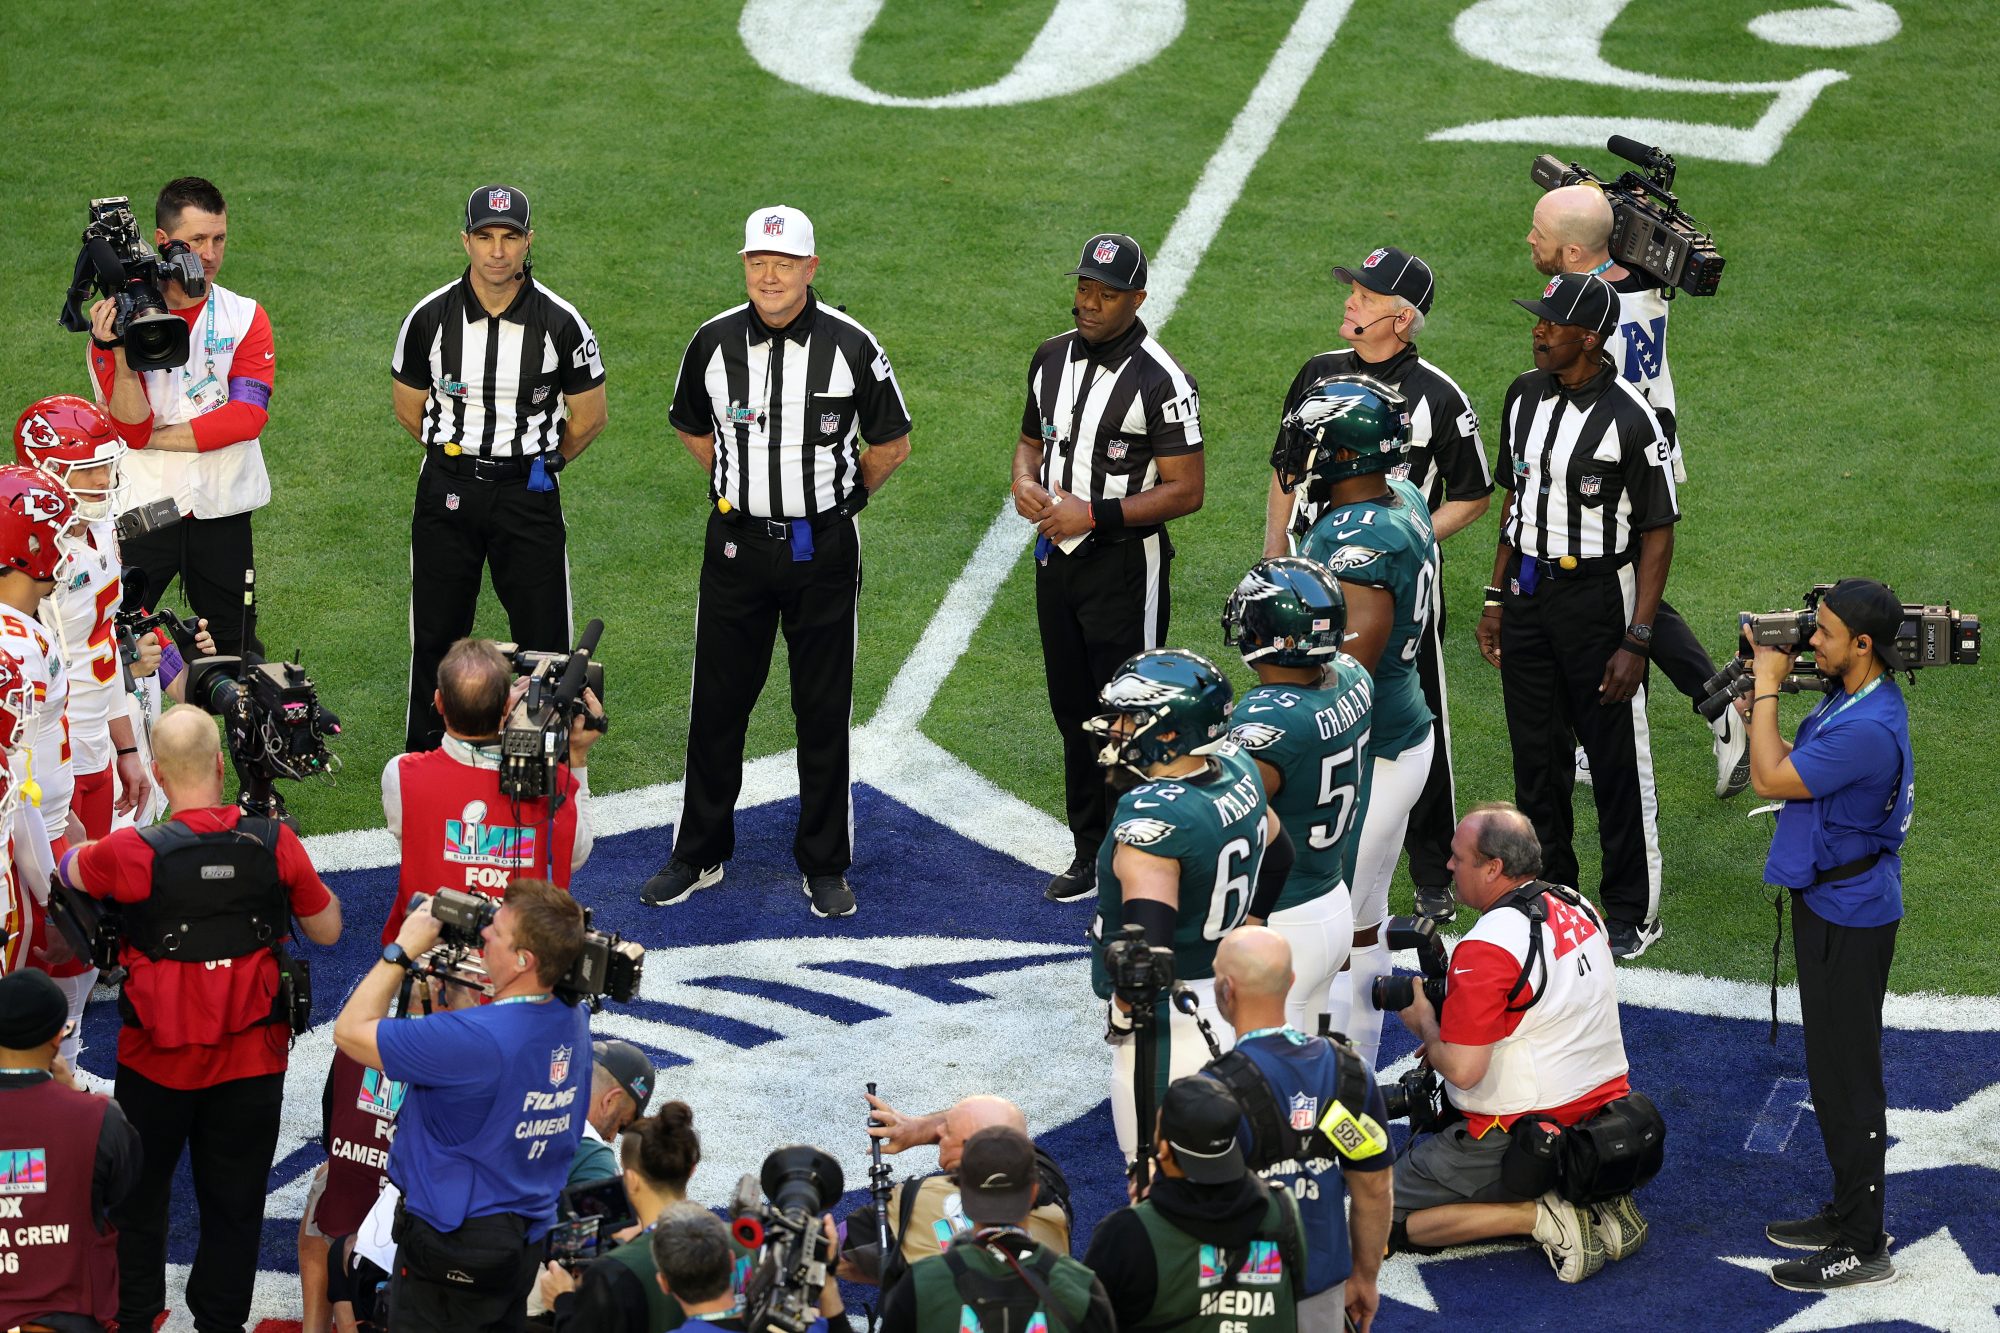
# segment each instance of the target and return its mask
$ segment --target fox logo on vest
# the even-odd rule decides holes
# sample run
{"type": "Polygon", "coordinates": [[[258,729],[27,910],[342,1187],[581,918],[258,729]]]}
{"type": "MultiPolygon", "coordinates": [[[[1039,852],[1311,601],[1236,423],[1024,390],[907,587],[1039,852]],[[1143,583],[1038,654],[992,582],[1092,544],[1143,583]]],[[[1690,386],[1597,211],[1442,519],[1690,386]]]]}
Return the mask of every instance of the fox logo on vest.
{"type": "Polygon", "coordinates": [[[444,825],[443,858],[446,862],[474,867],[467,870],[467,887],[506,887],[506,872],[532,866],[537,862],[537,831],[535,827],[487,823],[488,808],[485,801],[476,799],[467,803],[458,819],[447,819],[444,825]],[[476,867],[493,867],[495,872],[484,872],[476,867]]]}

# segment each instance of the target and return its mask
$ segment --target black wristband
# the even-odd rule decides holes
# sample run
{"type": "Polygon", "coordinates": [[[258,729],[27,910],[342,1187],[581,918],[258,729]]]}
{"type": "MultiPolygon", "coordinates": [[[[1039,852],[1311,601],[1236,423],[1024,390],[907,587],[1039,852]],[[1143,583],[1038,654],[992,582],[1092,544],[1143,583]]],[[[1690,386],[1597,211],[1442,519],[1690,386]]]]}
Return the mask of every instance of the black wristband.
{"type": "Polygon", "coordinates": [[[1484,596],[1488,603],[1493,603],[1498,601],[1503,595],[1503,589],[1489,585],[1484,588],[1484,596]]]}
{"type": "Polygon", "coordinates": [[[1123,902],[1124,920],[1142,926],[1149,947],[1172,948],[1177,927],[1178,915],[1175,908],[1157,899],[1135,898],[1123,902]]]}
{"type": "Polygon", "coordinates": [[[1633,653],[1644,658],[1650,658],[1650,644],[1643,643],[1628,636],[1622,641],[1621,650],[1633,653]]]}
{"type": "Polygon", "coordinates": [[[1093,500],[1090,505],[1095,529],[1101,531],[1115,531],[1123,528],[1125,521],[1122,508],[1122,500],[1113,498],[1093,500]]]}
{"type": "Polygon", "coordinates": [[[124,346],[123,339],[115,339],[108,341],[100,340],[92,333],[92,343],[97,349],[109,351],[124,346]]]}
{"type": "Polygon", "coordinates": [[[1754,709],[1755,704],[1766,699],[1777,700],[1781,697],[1779,693],[1767,693],[1754,696],[1752,700],[1752,706],[1754,709]]]}
{"type": "Polygon", "coordinates": [[[138,753],[138,747],[134,746],[132,747],[116,747],[116,754],[119,756],[129,755],[138,753]]]}

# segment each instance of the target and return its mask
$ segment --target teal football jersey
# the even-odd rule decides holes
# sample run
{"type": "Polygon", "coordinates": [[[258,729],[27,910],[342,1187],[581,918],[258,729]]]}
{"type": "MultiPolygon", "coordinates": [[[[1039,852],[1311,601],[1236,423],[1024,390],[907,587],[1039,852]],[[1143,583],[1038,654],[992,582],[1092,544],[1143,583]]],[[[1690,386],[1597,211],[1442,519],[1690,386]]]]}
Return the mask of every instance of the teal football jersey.
{"type": "Polygon", "coordinates": [[[1116,935],[1123,923],[1123,892],[1114,870],[1115,851],[1123,845],[1179,862],[1178,916],[1174,940],[1175,977],[1184,980],[1212,977],[1214,953],[1221,938],[1245,920],[1264,852],[1266,799],[1261,777],[1249,755],[1225,741],[1211,758],[1216,762],[1205,781],[1201,776],[1150,780],[1121,797],[1098,858],[1099,911],[1094,927],[1093,984],[1100,998],[1112,994],[1102,958],[1102,942],[1116,935]]]}
{"type": "Polygon", "coordinates": [[[1428,511],[1420,492],[1406,480],[1390,479],[1394,501],[1367,501],[1346,505],[1323,514],[1305,538],[1299,553],[1326,565],[1341,582],[1386,589],[1394,599],[1393,627],[1373,674],[1376,688],[1371,747],[1375,756],[1392,759],[1424,740],[1434,718],[1423,696],[1415,662],[1425,627],[1435,620],[1439,603],[1439,553],[1428,511]]]}
{"type": "Polygon", "coordinates": [[[1236,706],[1232,740],[1254,758],[1279,771],[1282,783],[1270,803],[1293,845],[1295,859],[1276,911],[1300,906],[1352,882],[1362,820],[1367,808],[1372,770],[1370,732],[1373,713],[1373,680],[1357,660],[1340,653],[1331,662],[1324,686],[1266,685],[1250,690],[1236,706]]]}

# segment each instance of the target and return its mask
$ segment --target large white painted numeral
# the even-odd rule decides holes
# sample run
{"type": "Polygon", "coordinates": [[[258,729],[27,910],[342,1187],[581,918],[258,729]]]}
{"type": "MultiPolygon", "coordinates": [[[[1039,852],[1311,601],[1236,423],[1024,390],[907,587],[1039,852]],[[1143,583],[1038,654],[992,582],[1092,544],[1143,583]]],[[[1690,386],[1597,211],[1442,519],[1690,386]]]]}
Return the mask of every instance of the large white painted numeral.
{"type": "Polygon", "coordinates": [[[747,0],[738,29],[748,53],[770,74],[812,91],[875,105],[915,108],[945,108],[1008,105],[1065,96],[1109,81],[1152,60],[1180,34],[1185,20],[1185,0],[1058,0],[1045,24],[1019,62],[1006,75],[986,86],[933,97],[906,97],[880,91],[857,80],[851,69],[860,43],[881,10],[884,0],[747,0]]]}

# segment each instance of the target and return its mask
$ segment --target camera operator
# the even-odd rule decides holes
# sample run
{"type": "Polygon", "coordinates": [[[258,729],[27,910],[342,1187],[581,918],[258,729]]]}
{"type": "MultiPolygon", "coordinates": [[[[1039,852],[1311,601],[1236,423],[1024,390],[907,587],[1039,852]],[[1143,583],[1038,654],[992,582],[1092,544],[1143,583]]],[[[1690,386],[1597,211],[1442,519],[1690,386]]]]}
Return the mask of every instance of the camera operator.
{"type": "MultiPolygon", "coordinates": [[[[1527,240],[1536,270],[1547,276],[1573,272],[1600,276],[1620,297],[1619,323],[1605,338],[1604,348],[1622,378],[1634,386],[1653,409],[1668,443],[1676,486],[1686,480],[1678,434],[1674,386],[1667,360],[1668,289],[1612,260],[1609,249],[1614,219],[1605,191],[1591,184],[1573,184],[1548,191],[1536,204],[1527,240]]],[[[1694,707],[1699,705],[1717,668],[1683,617],[1662,599],[1652,626],[1651,659],[1694,707]]],[[[1726,713],[1710,724],[1717,767],[1716,797],[1727,800],[1748,786],[1747,741],[1742,720],[1726,713]]],[[[1587,758],[1579,753],[1579,777],[1588,772],[1587,758]]]]}
{"type": "MultiPolygon", "coordinates": [[[[669,1207],[654,1226],[649,1240],[659,1289],[671,1297],[680,1310],[681,1321],[658,1326],[667,1330],[691,1323],[724,1333],[749,1333],[742,1296],[734,1282],[741,1251],[723,1220],[700,1205],[684,1201],[669,1207]]],[[[808,1325],[805,1333],[827,1333],[832,1323],[847,1326],[838,1282],[828,1278],[818,1298],[818,1318],[808,1325]]],[[[822,1219],[828,1247],[837,1243],[831,1216],[822,1219]]]]}
{"type": "Polygon", "coordinates": [[[1769,1224],[1766,1235],[1775,1244],[1816,1253],[1772,1268],[1774,1282],[1791,1290],[1818,1291],[1891,1280],[1895,1276],[1883,1227],[1887,1128],[1881,1041],[1883,1003],[1902,909],[1901,849],[1914,813],[1914,768],[1905,701],[1892,674],[1903,667],[1894,643],[1904,615],[1901,600],[1878,580],[1845,579],[1820,598],[1811,644],[1818,673],[1839,683],[1800,725],[1792,746],[1778,734],[1778,690],[1793,666],[1791,651],[1757,647],[1750,724],[1751,779],[1758,796],[1781,799],[1764,881],[1790,891],[1808,1082],[1834,1180],[1833,1200],[1811,1217],[1769,1224]]]}
{"type": "Polygon", "coordinates": [[[582,1134],[572,1159],[566,1184],[571,1187],[619,1176],[619,1158],[611,1146],[629,1125],[643,1116],[657,1076],[648,1058],[636,1046],[621,1040],[599,1040],[594,1043],[592,1077],[582,1134]]]}
{"type": "MultiPolygon", "coordinates": [[[[252,514],[271,498],[260,442],[274,385],[274,344],[269,320],[259,304],[217,284],[227,238],[226,204],[218,188],[201,177],[182,177],[167,183],[156,200],[154,246],[184,241],[200,260],[210,291],[192,299],[177,280],[164,281],[165,306],[190,324],[190,353],[185,366],[141,373],[130,369],[123,346],[113,335],[116,302],[102,298],[91,307],[90,368],[98,401],[105,404],[131,449],[123,464],[125,487],[118,500],[126,510],[171,497],[184,515],[180,522],[123,543],[124,562],[145,569],[153,598],[160,599],[176,575],[192,612],[212,622],[222,654],[241,654],[245,573],[254,566],[252,514]]],[[[263,651],[253,637],[250,651],[263,651]]]]}
{"type": "MultiPolygon", "coordinates": [[[[1385,1132],[1377,1139],[1367,1136],[1335,1157],[1285,1155],[1258,1173],[1272,1188],[1290,1193],[1298,1203],[1307,1243],[1308,1263],[1300,1285],[1299,1320],[1302,1329],[1331,1331],[1340,1325],[1344,1313],[1358,1333],[1370,1328],[1379,1305],[1377,1275],[1386,1250],[1392,1202],[1388,1140],[1385,1132]],[[1351,1226],[1346,1195],[1354,1198],[1351,1226]]],[[[1329,1041],[1309,1036],[1288,1025],[1288,996],[1295,979],[1287,937],[1271,928],[1245,927],[1231,933],[1216,950],[1216,1006],[1238,1035],[1234,1050],[1247,1057],[1267,1087],[1270,1105],[1289,1118],[1284,1122],[1298,1131],[1301,1112],[1310,1127],[1341,1100],[1342,1052],[1329,1041]]],[[[1351,1094],[1377,1128],[1389,1120],[1382,1095],[1366,1063],[1349,1055],[1360,1086],[1351,1094]]],[[[1214,1061],[1207,1072],[1226,1084],[1214,1061]]],[[[1246,1128],[1255,1127],[1256,1117],[1246,1116],[1246,1128]]]]}
{"type": "MultiPolygon", "coordinates": [[[[938,1146],[938,1172],[894,1185],[888,1196],[889,1231],[895,1250],[883,1267],[872,1243],[844,1254],[839,1276],[850,1281],[879,1282],[886,1294],[917,1262],[942,1252],[952,1236],[968,1229],[970,1216],[962,1208],[961,1161],[965,1146],[975,1134],[990,1128],[1005,1128],[1027,1135],[1025,1114],[1011,1101],[989,1094],[964,1098],[944,1112],[908,1117],[871,1094],[866,1097],[874,1111],[867,1132],[881,1141],[887,1155],[933,1143],[938,1146]]],[[[1037,1144],[1035,1151],[1039,1195],[1024,1224],[1035,1241],[1058,1253],[1069,1253],[1072,1224],[1069,1183],[1054,1159],[1037,1144]]],[[[865,1204],[849,1217],[849,1236],[873,1236],[872,1204],[865,1204]]]]}
{"type": "Polygon", "coordinates": [[[1103,1219],[1092,1236],[1084,1261],[1103,1283],[1121,1331],[1175,1330],[1179,1333],[1216,1333],[1244,1328],[1256,1333],[1289,1333],[1298,1328],[1297,1301],[1308,1258],[1298,1206],[1288,1191],[1269,1188],[1248,1169],[1238,1137],[1242,1107],[1225,1087],[1204,1075],[1174,1081],[1162,1100],[1154,1137],[1159,1169],[1148,1197],[1103,1219]],[[1222,1271],[1204,1280],[1204,1257],[1222,1271]]]}
{"type": "Polygon", "coordinates": [[[293,1014],[278,958],[287,914],[314,944],[332,945],[341,935],[340,903],[323,885],[296,833],[276,820],[254,818],[223,802],[225,763],[215,721],[197,706],[177,705],[153,729],[153,776],[168,799],[170,820],[146,829],[125,828],[65,854],[57,871],[69,888],[123,905],[122,993],[115,1094],[145,1147],[140,1184],[119,1211],[120,1325],[144,1329],[164,1308],[168,1204],[177,1162],[189,1152],[202,1240],[186,1287],[189,1311],[201,1326],[234,1327],[247,1319],[257,1267],[269,1172],[280,1127],[293,1014]]]}
{"type": "Polygon", "coordinates": [[[0,977],[0,1161],[24,1162],[29,1167],[0,1190],[13,1201],[8,1226],[0,1229],[0,1328],[43,1328],[58,1333],[97,1333],[115,1317],[118,1297],[117,1239],[107,1215],[129,1192],[139,1172],[139,1140],[115,1100],[79,1091],[57,1052],[68,1026],[67,998],[48,976],[31,970],[0,977]]]}
{"type": "Polygon", "coordinates": [[[585,943],[582,908],[546,880],[514,880],[481,938],[494,1003],[427,1017],[422,1022],[384,1021],[412,960],[437,943],[441,925],[424,902],[404,918],[397,937],[355,990],[335,1023],[335,1044],[352,1057],[408,1085],[388,1176],[403,1194],[394,1225],[398,1256],[390,1298],[397,1330],[517,1330],[525,1327],[525,1300],[583,1122],[584,1053],[589,1047],[586,1007],[556,998],[553,987],[573,967],[585,943]]]}
{"type": "MultiPolygon", "coordinates": [[[[594,839],[589,817],[587,754],[602,733],[589,728],[581,713],[570,729],[567,770],[559,767],[554,799],[515,799],[500,791],[501,730],[524,685],[494,641],[462,638],[453,644],[438,665],[435,704],[445,722],[445,738],[439,749],[393,756],[382,773],[382,799],[387,827],[404,849],[397,893],[381,933],[384,945],[394,940],[412,895],[450,887],[497,899],[514,876],[542,877],[567,890],[572,872],[587,861],[594,839]]],[[[603,716],[594,692],[582,696],[589,716],[603,716]]]]}
{"type": "Polygon", "coordinates": [[[1529,1235],[1541,1245],[1563,1283],[1581,1282],[1599,1270],[1606,1258],[1622,1258],[1643,1243],[1647,1226],[1628,1194],[1594,1210],[1570,1203],[1553,1189],[1535,1199],[1518,1200],[1502,1184],[1502,1166],[1516,1121],[1575,1125],[1630,1091],[1606,930],[1597,912],[1581,897],[1538,880],[1542,859],[1533,826],[1522,812],[1505,802],[1475,806],[1454,832],[1452,865],[1459,902],[1482,915],[1451,953],[1450,987],[1441,1018],[1423,986],[1412,986],[1413,1002],[1398,1015],[1422,1043],[1422,1058],[1444,1081],[1446,1098],[1463,1118],[1416,1142],[1395,1165],[1393,1244],[1399,1249],[1445,1247],[1496,1237],[1529,1235]],[[1529,905],[1546,914],[1537,925],[1529,905]]]}
{"type": "Polygon", "coordinates": [[[1028,1227],[1039,1189],[1038,1149],[1019,1129],[997,1126],[980,1130],[965,1142],[959,1165],[963,1211],[969,1224],[946,1251],[913,1264],[909,1277],[884,1295],[879,1333],[961,1333],[963,1310],[972,1310],[980,1329],[1028,1329],[1038,1315],[1066,1333],[1115,1333],[1117,1325],[1104,1289],[1090,1269],[1060,1249],[1035,1240],[1028,1227]]]}

